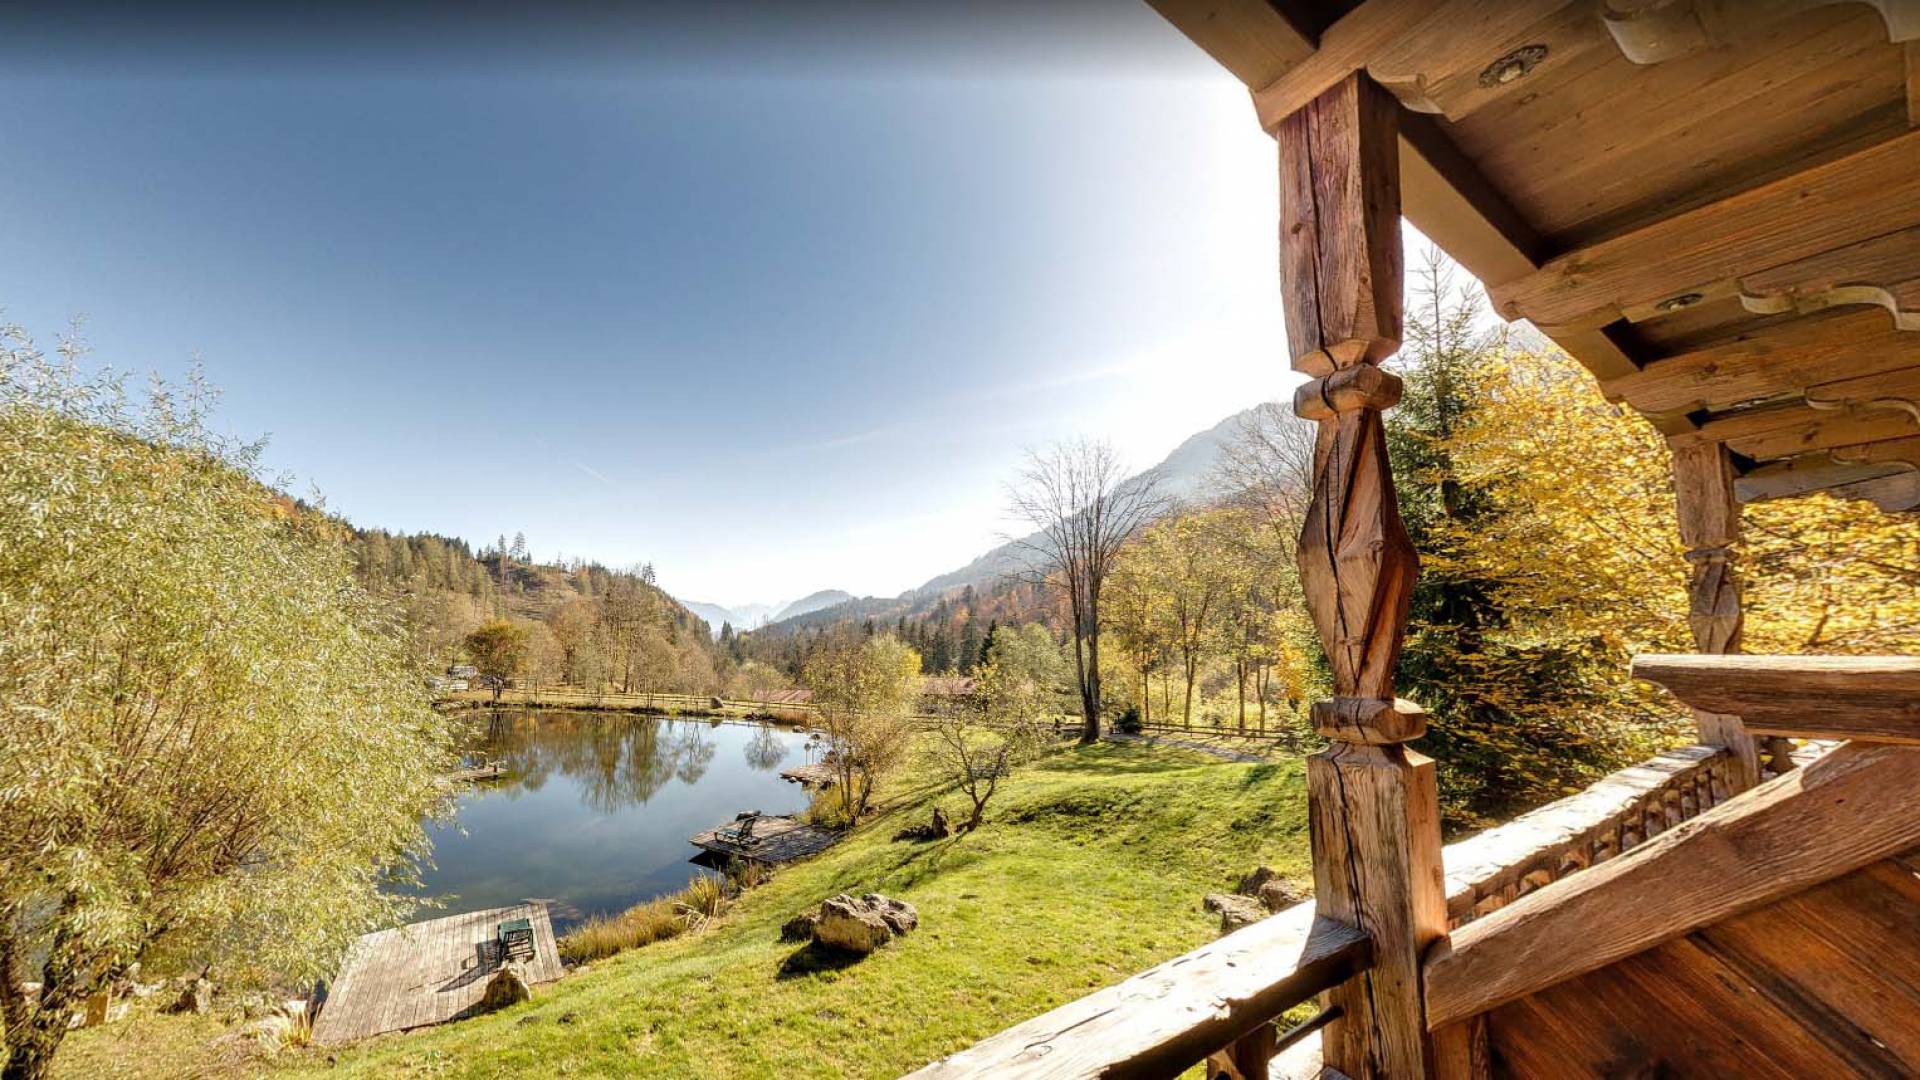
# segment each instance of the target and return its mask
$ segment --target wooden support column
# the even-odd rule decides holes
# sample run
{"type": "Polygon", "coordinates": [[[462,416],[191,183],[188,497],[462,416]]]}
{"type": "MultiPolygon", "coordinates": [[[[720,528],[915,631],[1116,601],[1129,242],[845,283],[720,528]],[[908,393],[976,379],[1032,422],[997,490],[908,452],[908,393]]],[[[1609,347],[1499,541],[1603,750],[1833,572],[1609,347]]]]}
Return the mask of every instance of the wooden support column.
{"type": "MultiPolygon", "coordinates": [[[[1723,443],[1697,443],[1674,447],[1673,462],[1679,528],[1690,566],[1689,597],[1689,622],[1698,652],[1723,655],[1739,651],[1743,625],[1741,590],[1735,567],[1740,530],[1740,507],[1734,491],[1734,472],[1728,449],[1723,443]]],[[[1730,778],[1736,790],[1751,788],[1761,780],[1761,745],[1737,716],[1694,710],[1700,743],[1726,747],[1734,755],[1730,778]]]]}
{"type": "Polygon", "coordinates": [[[1333,671],[1336,696],[1311,708],[1316,727],[1333,745],[1308,760],[1309,806],[1317,911],[1365,930],[1374,943],[1374,966],[1327,995],[1340,1014],[1323,1033],[1324,1065],[1357,1080],[1432,1076],[1436,1059],[1424,1020],[1420,960],[1425,949],[1445,936],[1446,916],[1434,763],[1402,745],[1425,732],[1425,713],[1394,695],[1394,671],[1403,640],[1418,560],[1397,509],[1381,414],[1400,400],[1401,380],[1377,366],[1400,346],[1402,281],[1396,102],[1362,73],[1345,78],[1279,124],[1282,282],[1293,367],[1317,377],[1296,393],[1295,412],[1318,423],[1313,490],[1299,551],[1303,590],[1333,671]]]}

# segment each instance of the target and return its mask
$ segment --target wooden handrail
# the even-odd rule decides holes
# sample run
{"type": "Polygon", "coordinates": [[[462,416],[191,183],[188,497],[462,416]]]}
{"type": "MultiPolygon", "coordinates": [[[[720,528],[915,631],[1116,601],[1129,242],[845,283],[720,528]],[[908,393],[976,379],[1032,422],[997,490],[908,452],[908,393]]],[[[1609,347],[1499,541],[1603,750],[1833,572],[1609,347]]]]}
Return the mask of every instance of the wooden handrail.
{"type": "Polygon", "coordinates": [[[1604,966],[1671,939],[1920,844],[1920,801],[1912,796],[1920,780],[1920,748],[1852,743],[1771,781],[1602,865],[1571,877],[1459,929],[1425,965],[1427,1023],[1437,1028],[1604,966]]]}
{"type": "Polygon", "coordinates": [[[1660,684],[1685,703],[1710,712],[1738,715],[1751,732],[1794,737],[1858,739],[1877,742],[1920,744],[1920,657],[1886,656],[1660,655],[1636,656],[1631,667],[1634,677],[1660,684]]]}
{"type": "Polygon", "coordinates": [[[1281,1016],[1290,1008],[1368,968],[1372,958],[1371,940],[1358,929],[1315,915],[1312,901],[1255,923],[1131,977],[1010,1028],[910,1075],[931,1080],[965,1077],[1067,1078],[1172,1076],[1281,1016]]]}

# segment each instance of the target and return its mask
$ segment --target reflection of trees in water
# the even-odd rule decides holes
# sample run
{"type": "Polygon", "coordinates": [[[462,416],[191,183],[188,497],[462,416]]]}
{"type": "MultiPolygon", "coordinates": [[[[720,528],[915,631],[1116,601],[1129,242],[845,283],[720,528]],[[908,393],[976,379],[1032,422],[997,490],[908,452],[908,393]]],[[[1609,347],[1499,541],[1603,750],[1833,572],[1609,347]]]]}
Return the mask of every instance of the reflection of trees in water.
{"type": "Polygon", "coordinates": [[[761,726],[743,748],[748,766],[757,771],[770,771],[777,768],[787,756],[787,750],[771,726],[761,726]]]}
{"type": "Polygon", "coordinates": [[[718,749],[694,724],[676,723],[649,716],[625,717],[580,714],[495,711],[485,726],[474,733],[480,738],[475,752],[507,762],[509,796],[520,790],[539,790],[556,771],[581,785],[583,805],[605,815],[647,803],[674,777],[691,786],[703,778],[718,749]]]}

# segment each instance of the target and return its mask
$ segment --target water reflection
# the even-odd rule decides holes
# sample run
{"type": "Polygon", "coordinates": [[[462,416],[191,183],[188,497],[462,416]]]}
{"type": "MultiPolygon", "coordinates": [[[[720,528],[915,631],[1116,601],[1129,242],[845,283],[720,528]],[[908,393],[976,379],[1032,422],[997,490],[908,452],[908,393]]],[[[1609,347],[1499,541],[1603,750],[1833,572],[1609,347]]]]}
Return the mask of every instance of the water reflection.
{"type": "Polygon", "coordinates": [[[472,715],[466,750],[476,758],[504,762],[505,779],[468,786],[460,793],[454,822],[432,826],[432,866],[422,870],[423,893],[446,898],[451,912],[506,905],[528,897],[556,898],[555,916],[563,926],[587,915],[620,910],[631,903],[681,887],[695,874],[688,837],[747,810],[789,814],[805,806],[804,792],[776,775],[782,761],[800,757],[805,735],[758,724],[558,711],[502,710],[472,715]]]}

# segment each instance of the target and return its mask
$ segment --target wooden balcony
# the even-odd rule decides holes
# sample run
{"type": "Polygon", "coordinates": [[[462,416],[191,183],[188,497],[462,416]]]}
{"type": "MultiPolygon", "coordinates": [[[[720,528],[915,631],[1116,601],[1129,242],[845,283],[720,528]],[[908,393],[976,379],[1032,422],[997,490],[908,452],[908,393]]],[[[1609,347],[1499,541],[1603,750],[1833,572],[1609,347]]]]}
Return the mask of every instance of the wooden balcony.
{"type": "MultiPolygon", "coordinates": [[[[1281,1031],[1273,1027],[1289,1011],[1368,968],[1372,960],[1365,932],[1317,915],[1308,901],[991,1037],[912,1075],[925,1078],[1011,1076],[1039,1078],[1168,1076],[1218,1055],[1217,1071],[1245,1049],[1286,1056],[1283,1073],[1317,1072],[1317,1047],[1305,1039],[1323,1023],[1324,1013],[1281,1031]]],[[[1691,746],[1666,752],[1606,778],[1587,789],[1444,849],[1450,929],[1472,922],[1565,877],[1629,851],[1713,808],[1732,794],[1728,784],[1730,756],[1723,747],[1691,746]]]]}
{"type": "Polygon", "coordinates": [[[1210,1075],[1238,1080],[1300,1069],[1350,1077],[1920,1075],[1920,658],[1742,657],[1741,504],[1821,492],[1899,512],[1920,510],[1920,5],[1913,0],[1149,0],[1158,12],[1248,87],[1252,116],[1277,142],[1281,282],[1297,414],[1318,426],[1311,495],[1299,548],[1303,595],[1327,655],[1334,696],[1313,706],[1315,727],[1331,744],[1307,761],[1316,900],[1008,1031],[926,1069],[930,1076],[1163,1076],[1206,1058],[1210,1075]],[[1695,656],[1643,657],[1635,669],[1692,708],[1699,745],[1669,753],[1443,851],[1432,762],[1413,750],[1427,717],[1394,689],[1418,559],[1399,516],[1381,415],[1399,402],[1400,380],[1382,365],[1401,346],[1402,215],[1481,280],[1502,317],[1527,320],[1589,369],[1606,395],[1641,414],[1669,442],[1695,656]],[[1279,1033],[1274,1020],[1319,993],[1310,1026],[1279,1033]]]}

